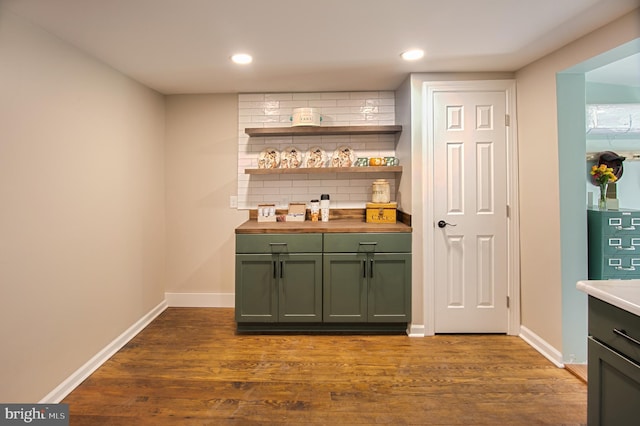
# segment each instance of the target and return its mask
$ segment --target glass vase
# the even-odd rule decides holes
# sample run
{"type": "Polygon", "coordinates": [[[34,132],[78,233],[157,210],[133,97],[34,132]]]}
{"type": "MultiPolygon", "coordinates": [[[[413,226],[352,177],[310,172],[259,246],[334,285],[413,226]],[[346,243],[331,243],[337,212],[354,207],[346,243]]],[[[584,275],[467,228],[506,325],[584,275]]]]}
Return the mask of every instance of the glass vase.
{"type": "Polygon", "coordinates": [[[605,183],[599,185],[600,189],[599,199],[598,200],[598,208],[601,210],[606,210],[606,194],[607,184],[605,183]]]}

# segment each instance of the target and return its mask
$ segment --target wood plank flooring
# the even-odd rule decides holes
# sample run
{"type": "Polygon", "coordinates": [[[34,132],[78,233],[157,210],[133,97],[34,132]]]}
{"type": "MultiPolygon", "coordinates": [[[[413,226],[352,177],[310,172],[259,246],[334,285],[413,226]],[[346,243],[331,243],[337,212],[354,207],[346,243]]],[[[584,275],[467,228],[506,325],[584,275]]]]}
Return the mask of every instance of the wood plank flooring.
{"type": "Polygon", "coordinates": [[[406,336],[330,335],[236,335],[232,309],[204,308],[169,308],[62,401],[69,404],[71,425],[362,425],[377,424],[410,425],[586,425],[586,385],[566,370],[557,368],[518,337],[498,335],[441,335],[424,338],[410,338],[406,336]]]}
{"type": "Polygon", "coordinates": [[[577,377],[585,383],[588,383],[588,368],[587,364],[565,364],[565,369],[577,377]]]}

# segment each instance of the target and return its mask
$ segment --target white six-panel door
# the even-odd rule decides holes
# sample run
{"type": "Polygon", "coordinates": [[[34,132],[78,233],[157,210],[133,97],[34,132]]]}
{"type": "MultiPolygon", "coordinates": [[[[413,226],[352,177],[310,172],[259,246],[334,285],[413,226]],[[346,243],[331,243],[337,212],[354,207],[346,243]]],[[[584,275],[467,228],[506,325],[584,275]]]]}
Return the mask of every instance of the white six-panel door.
{"type": "Polygon", "coordinates": [[[466,92],[436,92],[433,97],[434,185],[433,202],[434,218],[435,312],[434,327],[436,333],[505,333],[508,327],[507,290],[507,220],[506,109],[505,91],[470,91],[466,92]]]}

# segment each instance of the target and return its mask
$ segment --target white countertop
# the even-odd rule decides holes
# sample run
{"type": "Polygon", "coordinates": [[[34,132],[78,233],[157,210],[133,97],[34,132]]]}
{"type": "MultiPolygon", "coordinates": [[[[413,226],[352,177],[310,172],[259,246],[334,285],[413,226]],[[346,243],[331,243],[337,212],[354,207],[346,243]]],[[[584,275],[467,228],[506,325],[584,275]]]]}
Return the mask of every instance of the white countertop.
{"type": "Polygon", "coordinates": [[[590,280],[580,281],[576,284],[577,289],[599,299],[636,315],[640,316],[640,279],[634,279],[632,280],[590,280]]]}

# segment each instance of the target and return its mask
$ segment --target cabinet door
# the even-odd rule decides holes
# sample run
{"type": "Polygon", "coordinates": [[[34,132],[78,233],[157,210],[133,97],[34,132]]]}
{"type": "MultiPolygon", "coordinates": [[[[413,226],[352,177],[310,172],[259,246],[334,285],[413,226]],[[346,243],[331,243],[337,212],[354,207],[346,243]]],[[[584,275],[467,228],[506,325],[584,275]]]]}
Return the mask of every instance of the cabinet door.
{"type": "Polygon", "coordinates": [[[387,253],[383,254],[377,253],[369,256],[368,322],[409,322],[411,318],[411,255],[406,253],[396,254],[387,253]]]}
{"type": "Polygon", "coordinates": [[[280,254],[278,260],[278,291],[279,297],[278,304],[279,322],[322,322],[322,254],[280,254]]]}
{"type": "Polygon", "coordinates": [[[323,264],[323,322],[367,322],[367,277],[368,271],[366,254],[333,253],[324,255],[323,264]]]}
{"type": "Polygon", "coordinates": [[[619,426],[632,425],[637,425],[640,417],[640,366],[590,337],[588,341],[588,375],[589,379],[588,388],[588,426],[611,425],[619,426]]]}
{"type": "Polygon", "coordinates": [[[235,317],[237,322],[277,322],[277,293],[276,289],[277,255],[263,254],[236,254],[236,261],[235,317]]]}

